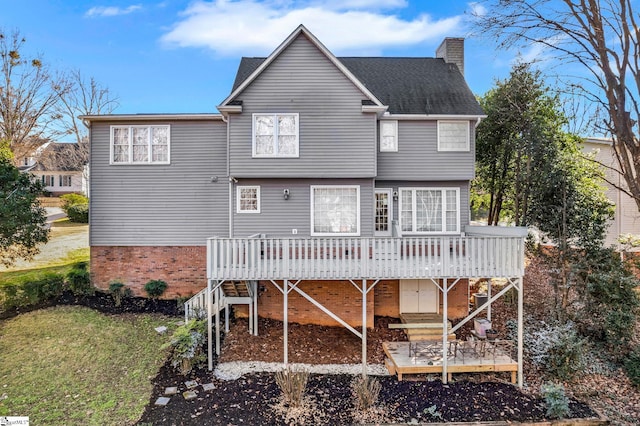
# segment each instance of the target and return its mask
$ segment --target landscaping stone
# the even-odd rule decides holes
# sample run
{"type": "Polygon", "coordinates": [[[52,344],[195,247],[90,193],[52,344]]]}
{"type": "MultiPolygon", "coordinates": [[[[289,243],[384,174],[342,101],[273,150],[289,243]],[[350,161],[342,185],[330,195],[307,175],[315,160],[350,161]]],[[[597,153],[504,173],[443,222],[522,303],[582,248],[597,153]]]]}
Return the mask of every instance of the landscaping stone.
{"type": "Polygon", "coordinates": [[[166,387],[165,390],[164,394],[167,395],[173,395],[177,394],[178,390],[178,388],[176,387],[166,387]]]}
{"type": "Polygon", "coordinates": [[[184,382],[184,383],[187,388],[188,389],[192,389],[198,386],[198,382],[194,380],[190,380],[192,381],[188,381],[184,382]]]}
{"type": "Polygon", "coordinates": [[[156,401],[155,400],[155,405],[161,406],[165,406],[169,403],[170,399],[169,397],[158,397],[156,401]]]}
{"type": "Polygon", "coordinates": [[[188,390],[188,391],[183,392],[183,396],[187,401],[195,399],[197,397],[197,393],[196,392],[192,390],[188,390]]]}
{"type": "Polygon", "coordinates": [[[159,333],[159,334],[163,334],[167,331],[167,327],[165,326],[160,326],[155,328],[155,331],[159,333]]]}
{"type": "Polygon", "coordinates": [[[215,387],[213,383],[205,383],[207,384],[203,384],[202,387],[204,391],[209,391],[215,389],[215,387]]]}

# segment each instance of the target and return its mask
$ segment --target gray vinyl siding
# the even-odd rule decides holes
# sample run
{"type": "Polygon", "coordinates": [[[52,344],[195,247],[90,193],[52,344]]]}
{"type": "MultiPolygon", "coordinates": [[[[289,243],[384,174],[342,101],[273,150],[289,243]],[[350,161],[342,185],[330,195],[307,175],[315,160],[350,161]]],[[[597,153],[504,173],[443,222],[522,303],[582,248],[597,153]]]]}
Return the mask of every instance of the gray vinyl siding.
{"type": "Polygon", "coordinates": [[[407,181],[446,180],[470,180],[474,178],[475,165],[475,121],[470,121],[470,150],[466,152],[454,152],[438,151],[437,142],[437,121],[413,121],[399,120],[398,125],[398,152],[378,152],[378,180],[403,180],[407,181]]]}
{"type": "MultiPolygon", "coordinates": [[[[470,225],[469,193],[470,187],[469,181],[424,181],[420,182],[412,181],[378,181],[374,184],[376,188],[389,188],[395,190],[399,188],[414,187],[445,188],[459,188],[460,204],[460,229],[463,230],[465,225],[470,225]]],[[[399,200],[393,202],[393,218],[396,222],[399,218],[399,200]]]]}
{"type": "Polygon", "coordinates": [[[311,185],[360,185],[360,236],[367,237],[373,236],[373,179],[367,179],[278,179],[239,179],[237,185],[244,186],[260,186],[261,201],[260,213],[237,213],[236,202],[237,193],[234,187],[234,195],[233,236],[240,237],[261,233],[271,236],[290,237],[309,237],[311,229],[311,185]],[[290,193],[289,199],[285,200],[283,196],[284,189],[289,189],[290,193]],[[292,229],[297,229],[297,235],[292,234],[292,229]]]}
{"type": "Polygon", "coordinates": [[[302,34],[255,79],[236,99],[243,101],[242,114],[230,115],[230,174],[235,177],[254,177],[347,178],[374,177],[376,172],[376,115],[362,113],[362,100],[367,97],[310,42],[302,34]],[[299,158],[252,158],[252,113],[299,113],[299,158]]]}
{"type": "Polygon", "coordinates": [[[109,165],[110,125],[149,124],[137,122],[129,123],[120,121],[111,123],[93,122],[91,132],[91,158],[90,245],[95,246],[154,246],[205,245],[209,236],[228,236],[228,183],[226,168],[226,124],[221,121],[155,121],[151,124],[170,124],[170,165],[109,165]],[[219,176],[218,182],[212,183],[211,176],[219,176]]]}

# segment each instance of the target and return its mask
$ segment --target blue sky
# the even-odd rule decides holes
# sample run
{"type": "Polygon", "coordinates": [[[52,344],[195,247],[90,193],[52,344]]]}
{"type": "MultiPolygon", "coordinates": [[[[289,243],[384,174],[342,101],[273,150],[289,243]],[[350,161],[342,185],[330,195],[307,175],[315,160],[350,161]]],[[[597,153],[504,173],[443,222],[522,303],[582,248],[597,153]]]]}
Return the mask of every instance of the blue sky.
{"type": "Polygon", "coordinates": [[[71,1],[67,0],[0,0],[0,27],[7,31],[17,29],[27,40],[26,53],[38,53],[55,69],[79,69],[85,77],[91,76],[119,97],[119,106],[114,113],[148,113],[217,112],[215,107],[229,94],[241,56],[267,56],[300,24],[304,25],[337,56],[433,56],[436,48],[445,36],[466,37],[466,78],[475,94],[482,94],[493,85],[495,78],[505,78],[516,54],[508,52],[496,52],[493,41],[470,36],[470,12],[476,5],[465,1],[397,0],[215,0],[206,1],[167,0],[163,1],[123,0],[71,1]]]}

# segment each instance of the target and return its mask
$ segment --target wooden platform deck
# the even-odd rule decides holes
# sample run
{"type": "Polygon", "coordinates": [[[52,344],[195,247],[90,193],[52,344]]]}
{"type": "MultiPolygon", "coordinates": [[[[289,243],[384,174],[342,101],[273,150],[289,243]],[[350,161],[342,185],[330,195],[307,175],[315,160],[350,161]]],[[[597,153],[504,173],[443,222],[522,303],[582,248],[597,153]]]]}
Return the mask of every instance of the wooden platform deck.
{"type": "MultiPolygon", "coordinates": [[[[511,372],[511,383],[516,383],[516,375],[518,367],[517,361],[511,358],[512,342],[508,341],[488,341],[464,342],[455,340],[448,342],[447,353],[447,377],[449,381],[453,373],[511,372]]],[[[443,351],[441,342],[383,342],[383,348],[387,357],[385,361],[386,366],[391,374],[397,374],[398,380],[402,380],[404,374],[423,374],[428,373],[441,374],[443,370],[443,351]]]]}

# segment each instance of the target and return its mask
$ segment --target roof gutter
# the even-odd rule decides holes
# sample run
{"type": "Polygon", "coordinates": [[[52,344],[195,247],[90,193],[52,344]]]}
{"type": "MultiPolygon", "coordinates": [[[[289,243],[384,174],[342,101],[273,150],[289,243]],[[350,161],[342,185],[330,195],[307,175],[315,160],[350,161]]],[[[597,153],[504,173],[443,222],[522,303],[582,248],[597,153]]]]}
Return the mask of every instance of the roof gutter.
{"type": "Polygon", "coordinates": [[[77,117],[85,122],[112,121],[122,120],[125,121],[164,121],[171,120],[176,121],[180,120],[187,121],[199,120],[198,121],[222,120],[222,114],[202,113],[186,113],[184,114],[119,114],[97,115],[82,115],[77,117]]]}

